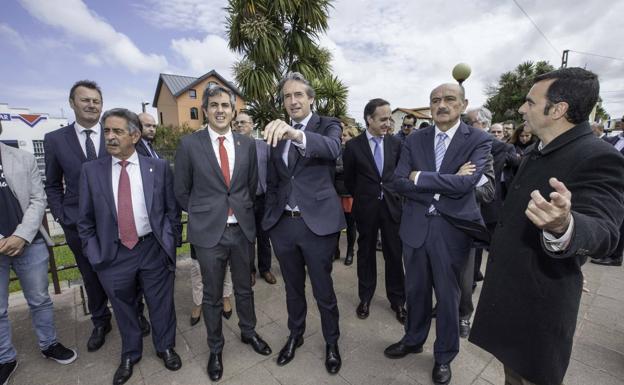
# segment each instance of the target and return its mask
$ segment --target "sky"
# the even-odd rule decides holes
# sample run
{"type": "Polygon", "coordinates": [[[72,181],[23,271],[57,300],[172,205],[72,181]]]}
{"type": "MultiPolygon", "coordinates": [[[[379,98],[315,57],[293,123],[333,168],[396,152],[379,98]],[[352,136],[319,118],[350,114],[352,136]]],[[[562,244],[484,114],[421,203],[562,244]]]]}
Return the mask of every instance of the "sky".
{"type": "MultiPolygon", "coordinates": [[[[380,97],[389,101],[393,107],[413,108],[427,106],[430,91],[438,84],[453,81],[451,71],[455,64],[462,62],[470,64],[472,74],[465,84],[469,106],[475,107],[485,103],[487,87],[495,84],[502,73],[513,70],[520,62],[546,60],[558,68],[564,48],[571,50],[567,65],[584,67],[597,73],[600,77],[603,106],[613,118],[624,115],[624,45],[623,0],[454,0],[440,1],[334,0],[327,33],[319,38],[319,43],[331,51],[333,73],[349,87],[348,113],[361,123],[364,106],[369,99],[380,97]],[[619,60],[583,54],[579,52],[612,57],[619,60]]],[[[74,119],[67,100],[70,87],[77,80],[90,79],[98,82],[103,90],[104,108],[124,107],[139,112],[143,101],[152,102],[160,72],[198,77],[213,69],[233,81],[232,66],[240,57],[228,49],[225,22],[227,0],[4,0],[0,21],[0,103],[74,119]]]]}

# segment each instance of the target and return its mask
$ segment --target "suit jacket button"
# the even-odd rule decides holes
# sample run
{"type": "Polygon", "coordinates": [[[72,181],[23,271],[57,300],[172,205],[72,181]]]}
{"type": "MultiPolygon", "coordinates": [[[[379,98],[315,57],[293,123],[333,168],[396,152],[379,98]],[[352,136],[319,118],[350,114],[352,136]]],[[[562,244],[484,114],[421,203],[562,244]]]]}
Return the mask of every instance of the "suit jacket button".
{"type": "Polygon", "coordinates": [[[230,196],[230,192],[229,193],[228,191],[227,196],[230,196]]]}
{"type": "Polygon", "coordinates": [[[294,176],[291,176],[291,179],[294,180],[294,176]]]}

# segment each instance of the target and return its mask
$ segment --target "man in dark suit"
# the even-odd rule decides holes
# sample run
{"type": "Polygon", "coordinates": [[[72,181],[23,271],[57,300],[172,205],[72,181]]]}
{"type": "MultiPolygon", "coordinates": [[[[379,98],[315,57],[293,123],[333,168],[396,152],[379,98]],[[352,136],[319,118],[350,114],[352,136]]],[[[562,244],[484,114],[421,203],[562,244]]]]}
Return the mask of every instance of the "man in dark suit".
{"type": "Polygon", "coordinates": [[[376,244],[378,231],[381,230],[382,249],[385,262],[385,272],[386,294],[398,321],[404,325],[406,316],[404,277],[399,230],[401,211],[401,197],[390,188],[394,172],[399,159],[402,142],[397,136],[386,135],[390,124],[391,111],[389,103],[382,99],[371,99],[364,108],[364,117],[367,127],[365,133],[347,142],[343,155],[345,186],[354,199],[352,211],[356,223],[358,234],[357,272],[358,278],[358,291],[360,302],[355,313],[362,319],[369,317],[369,307],[375,291],[377,280],[376,257],[376,244]]]}
{"type": "MultiPolygon", "coordinates": [[[[258,165],[258,186],[256,192],[254,210],[256,225],[256,242],[251,245],[250,253],[251,257],[252,281],[252,285],[255,279],[256,269],[255,265],[256,247],[257,251],[258,269],[261,277],[269,284],[274,284],[277,282],[275,277],[271,271],[271,246],[268,233],[262,228],[261,224],[265,209],[266,186],[269,151],[269,146],[262,140],[254,140],[256,146],[256,150],[258,165]]],[[[234,121],[234,125],[239,133],[253,139],[251,133],[254,126],[254,122],[250,115],[245,112],[240,112],[234,121]]]]}
{"type": "Polygon", "coordinates": [[[156,129],[157,125],[154,117],[147,113],[143,112],[143,113],[138,114],[141,124],[141,139],[137,142],[136,147],[137,152],[141,155],[144,156],[156,158],[160,158],[153,146],[153,142],[156,134],[156,129]]]}
{"type": "Polygon", "coordinates": [[[538,76],[519,111],[525,121],[525,128],[541,140],[535,149],[524,158],[510,188],[490,249],[488,268],[469,340],[494,355],[505,367],[505,384],[561,384],[569,363],[583,286],[581,266],[589,255],[608,255],[615,249],[624,213],[624,158],[607,143],[594,137],[589,126],[588,118],[598,99],[599,83],[596,75],[582,68],[564,68],[538,76]]]}
{"type": "Polygon", "coordinates": [[[471,242],[471,236],[487,239],[487,232],[484,226],[474,192],[475,187],[479,181],[491,149],[491,137],[483,131],[469,126],[460,121],[460,116],[467,104],[463,88],[456,84],[444,84],[435,88],[429,96],[434,125],[414,132],[406,140],[395,174],[395,189],[406,198],[400,226],[400,234],[403,245],[408,315],[403,340],[388,347],[384,353],[388,358],[400,358],[409,353],[420,353],[428,335],[431,321],[432,289],[435,289],[437,302],[436,339],[434,346],[435,363],[432,375],[433,383],[446,385],[451,379],[450,363],[459,351],[459,284],[460,274],[466,263],[471,242]],[[454,175],[466,161],[475,165],[475,171],[470,175],[454,175]]]}
{"type": "MultiPolygon", "coordinates": [[[[612,254],[601,258],[591,259],[592,263],[601,265],[606,266],[621,266],[623,261],[624,247],[624,221],[620,229],[620,237],[617,246],[612,254]]],[[[619,135],[610,137],[606,136],[603,130],[603,136],[600,137],[615,147],[620,153],[624,155],[624,134],[619,135]]],[[[594,131],[595,136],[597,131],[594,131]]]]}
{"type": "Polygon", "coordinates": [[[338,233],[346,224],[340,201],[333,184],[336,159],[341,153],[341,127],[338,119],[323,117],[311,112],[315,92],[303,75],[292,71],[279,83],[279,93],[290,118],[289,123],[277,119],[266,126],[264,136],[271,148],[268,173],[265,214],[262,225],[269,233],[284,279],[287,298],[288,324],[290,335],[277,360],[278,365],[287,365],[294,357],[296,348],[302,345],[307,309],[305,294],[306,267],[308,272],[320,314],[323,335],[326,342],[326,370],[332,374],[338,373],[341,366],[341,360],[338,348],[339,328],[339,313],[331,276],[332,264],[338,233]]]}
{"type": "Polygon", "coordinates": [[[203,284],[203,313],[207,330],[210,353],[207,370],[211,380],[216,381],[221,378],[223,371],[222,352],[224,341],[222,330],[223,284],[226,268],[229,262],[234,290],[242,342],[250,345],[258,354],[269,355],[271,350],[267,343],[255,332],[256,320],[251,282],[249,246],[255,237],[254,199],[257,187],[257,170],[256,147],[253,139],[232,132],[230,128],[235,102],[231,91],[221,86],[210,86],[203,92],[202,107],[208,120],[207,128],[182,138],[176,153],[175,172],[175,191],[179,204],[189,215],[187,234],[189,242],[194,246],[197,259],[200,265],[203,284]]]}
{"type": "MultiPolygon", "coordinates": [[[[76,122],[44,135],[45,165],[45,191],[47,195],[49,208],[55,220],[62,226],[67,243],[75,257],[88,297],[88,306],[94,327],[87,344],[88,351],[96,351],[105,343],[105,336],[111,329],[111,314],[107,306],[108,298],[97,276],[82,249],[76,226],[78,215],[79,179],[82,164],[107,155],[99,121],[102,104],[101,90],[94,81],[83,80],[74,84],[70,90],[69,103],[74,112],[76,122]]],[[[149,324],[143,315],[142,307],[137,313],[145,335],[149,334],[149,324]]]]}
{"type": "Polygon", "coordinates": [[[176,327],[174,300],[174,278],[177,237],[180,227],[180,215],[173,192],[173,177],[166,161],[139,156],[135,149],[135,144],[140,138],[140,122],[136,114],[126,109],[118,108],[105,112],[102,119],[103,133],[109,155],[85,164],[81,170],[78,229],[83,248],[107,293],[115,313],[122,340],[121,362],[114,376],[113,385],[124,384],[132,375],[133,367],[142,357],[142,334],[136,314],[138,295],[137,287],[141,287],[147,303],[153,328],[153,341],[158,357],[162,358],[167,369],[178,370],[181,366],[180,356],[174,351],[176,327]]]}

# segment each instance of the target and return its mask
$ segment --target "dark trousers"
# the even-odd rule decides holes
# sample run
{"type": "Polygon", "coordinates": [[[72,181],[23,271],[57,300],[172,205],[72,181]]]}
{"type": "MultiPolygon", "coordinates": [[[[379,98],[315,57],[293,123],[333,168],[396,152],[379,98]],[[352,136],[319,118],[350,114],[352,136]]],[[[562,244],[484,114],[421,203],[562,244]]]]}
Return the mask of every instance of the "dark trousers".
{"type": "Polygon", "coordinates": [[[314,296],[317,302],[321,320],[322,330],[326,343],[335,344],[339,337],[339,313],[331,275],[332,269],[333,254],[335,249],[337,234],[322,236],[314,234],[305,224],[303,218],[282,217],[270,231],[271,241],[280,266],[285,284],[288,316],[288,325],[291,336],[298,337],[304,335],[307,309],[305,294],[306,266],[310,279],[314,296]]]}
{"type": "Polygon", "coordinates": [[[137,289],[138,284],[143,288],[143,294],[146,301],[152,326],[152,336],[154,347],[158,353],[175,346],[176,324],[174,301],[174,284],[175,272],[168,266],[171,262],[153,235],[141,241],[131,250],[120,244],[116,258],[110,266],[98,272],[101,281],[111,302],[118,325],[122,340],[122,357],[128,356],[134,361],[138,360],[142,355],[143,344],[141,331],[137,316],[136,304],[139,296],[137,289]]]}
{"type": "Polygon", "coordinates": [[[252,272],[256,272],[255,260],[256,258],[256,248],[257,250],[258,269],[260,274],[270,271],[271,265],[271,245],[268,233],[263,229],[261,224],[265,209],[265,194],[260,195],[256,195],[254,210],[256,226],[256,242],[250,245],[251,266],[252,272]]]}
{"type": "Polygon", "coordinates": [[[614,252],[609,258],[612,260],[617,261],[622,261],[623,257],[624,249],[624,222],[623,222],[620,228],[620,235],[618,243],[614,252]]]}
{"type": "MultiPolygon", "coordinates": [[[[481,272],[480,270],[481,268],[483,252],[488,247],[477,247],[475,251],[474,264],[474,281],[477,281],[478,276],[481,272]]],[[[486,224],[487,229],[490,235],[490,239],[494,238],[493,237],[497,222],[491,222],[486,224]]]]}
{"type": "Polygon", "coordinates": [[[476,249],[471,247],[468,253],[467,261],[461,273],[460,280],[460,288],[459,319],[462,320],[469,320],[471,317],[474,310],[474,306],[472,298],[473,290],[474,275],[475,253],[476,249]]]}
{"type": "MultiPolygon", "coordinates": [[[[347,252],[349,251],[353,252],[355,242],[356,238],[356,227],[355,220],[352,213],[348,213],[344,213],[347,226],[346,230],[347,240],[347,252]]],[[[336,248],[338,254],[339,252],[339,243],[341,232],[338,232],[338,239],[336,243],[336,248]]]]}
{"type": "Polygon", "coordinates": [[[249,243],[239,226],[226,227],[222,236],[217,245],[207,248],[194,245],[197,259],[200,265],[203,285],[203,298],[202,307],[207,331],[209,348],[212,353],[218,353],[222,351],[224,343],[224,337],[222,331],[223,283],[227,265],[229,260],[234,291],[236,309],[239,320],[238,324],[241,331],[241,335],[245,337],[251,337],[255,335],[256,318],[255,313],[253,292],[251,286],[251,275],[249,249],[249,243]]]}
{"type": "Polygon", "coordinates": [[[400,224],[393,221],[385,203],[379,202],[377,209],[366,212],[366,216],[355,221],[358,233],[357,271],[358,277],[358,293],[361,302],[370,303],[376,289],[377,277],[376,249],[377,233],[381,229],[381,236],[383,255],[385,262],[385,274],[386,294],[389,301],[392,305],[403,305],[405,301],[405,280],[401,255],[402,249],[399,234],[400,224]]]}
{"type": "Polygon", "coordinates": [[[67,244],[75,257],[76,263],[81,274],[88,299],[88,308],[91,314],[92,321],[95,327],[105,326],[110,323],[111,317],[111,313],[108,308],[108,298],[98,276],[92,267],[87,257],[83,254],[81,241],[75,226],[62,226],[65,236],[67,244]]]}
{"type": "Polygon", "coordinates": [[[450,363],[459,351],[459,304],[460,292],[459,283],[461,271],[464,267],[471,243],[470,238],[460,230],[454,227],[441,216],[429,216],[427,228],[414,230],[428,232],[422,247],[412,248],[404,242],[403,247],[406,278],[407,310],[408,314],[405,326],[406,333],[403,339],[404,343],[411,346],[424,344],[429,333],[431,323],[432,301],[432,291],[434,289],[437,301],[436,340],[434,344],[434,353],[435,361],[440,364],[450,363]]]}

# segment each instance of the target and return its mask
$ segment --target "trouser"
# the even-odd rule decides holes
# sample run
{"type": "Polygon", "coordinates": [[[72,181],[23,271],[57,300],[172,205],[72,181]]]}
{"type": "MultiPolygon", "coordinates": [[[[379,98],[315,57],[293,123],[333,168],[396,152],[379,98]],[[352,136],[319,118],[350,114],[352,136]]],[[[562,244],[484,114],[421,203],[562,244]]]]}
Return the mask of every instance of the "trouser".
{"type": "MultiPolygon", "coordinates": [[[[347,226],[346,230],[347,242],[347,252],[349,251],[353,252],[354,247],[356,239],[356,225],[355,220],[352,213],[344,213],[347,226]]],[[[341,234],[339,231],[338,236],[337,245],[336,247],[338,251],[339,246],[339,242],[341,234]]]]}
{"type": "MultiPolygon", "coordinates": [[[[201,306],[203,298],[203,286],[201,272],[201,268],[198,261],[197,261],[196,257],[191,259],[192,264],[191,265],[190,273],[191,277],[192,295],[192,299],[195,306],[201,306]]],[[[232,285],[231,274],[229,266],[228,267],[224,278],[223,287],[223,297],[230,297],[232,294],[232,285]]],[[[195,254],[194,248],[191,244],[191,253],[195,254]]]]}
{"type": "Polygon", "coordinates": [[[38,339],[39,349],[44,350],[56,342],[56,331],[54,323],[54,316],[53,305],[48,292],[48,267],[49,255],[45,242],[41,238],[25,246],[22,255],[15,257],[11,257],[1,254],[0,255],[0,364],[16,360],[16,353],[11,340],[11,328],[8,317],[9,277],[11,267],[18,278],[30,310],[33,328],[38,339]]]}
{"type": "Polygon", "coordinates": [[[326,343],[333,344],[337,343],[339,336],[339,313],[331,275],[332,270],[333,254],[335,250],[337,233],[323,236],[316,235],[305,224],[302,218],[292,218],[283,216],[270,231],[271,241],[280,266],[285,285],[288,316],[288,326],[291,337],[298,337],[303,335],[305,331],[307,308],[305,293],[306,267],[311,282],[314,298],[316,299],[320,315],[323,335],[326,343]]]}
{"type": "Polygon", "coordinates": [[[461,273],[460,278],[460,288],[459,317],[460,320],[469,320],[471,317],[474,310],[474,306],[472,298],[473,291],[472,289],[474,280],[474,276],[475,248],[470,248],[466,264],[461,273]]]}
{"type": "Polygon", "coordinates": [[[203,284],[203,308],[204,320],[207,330],[209,348],[212,353],[218,353],[222,351],[224,343],[224,337],[222,331],[223,283],[228,262],[230,266],[237,314],[239,318],[239,326],[242,337],[251,337],[255,335],[256,318],[255,314],[253,292],[251,286],[251,276],[249,250],[249,242],[238,225],[225,228],[223,235],[215,246],[206,248],[195,245],[197,259],[200,265],[203,284]]]}
{"type": "Polygon", "coordinates": [[[251,269],[255,274],[256,270],[255,262],[256,256],[256,250],[257,248],[258,269],[260,274],[270,271],[271,265],[271,245],[269,235],[263,228],[261,224],[265,209],[265,194],[257,195],[256,196],[254,207],[254,211],[256,227],[256,241],[250,245],[251,269]]]}
{"type": "Polygon", "coordinates": [[[117,255],[111,265],[97,272],[106,291],[113,308],[122,340],[122,357],[129,357],[134,361],[138,360],[142,355],[143,344],[142,335],[138,320],[136,306],[139,294],[137,288],[139,284],[143,289],[143,294],[146,301],[152,327],[152,338],[154,346],[158,353],[175,346],[176,322],[174,303],[174,267],[170,266],[170,260],[154,236],[150,235],[138,243],[132,250],[120,244],[117,255]]]}

